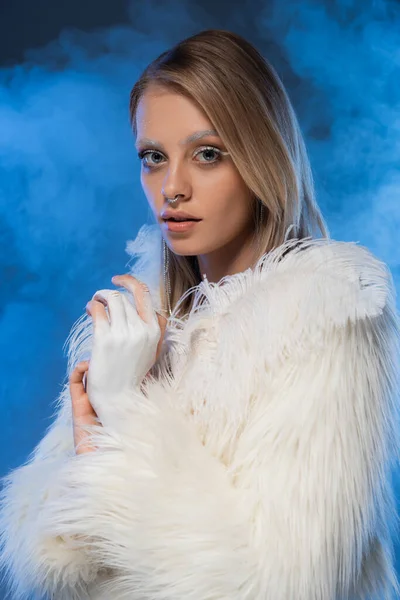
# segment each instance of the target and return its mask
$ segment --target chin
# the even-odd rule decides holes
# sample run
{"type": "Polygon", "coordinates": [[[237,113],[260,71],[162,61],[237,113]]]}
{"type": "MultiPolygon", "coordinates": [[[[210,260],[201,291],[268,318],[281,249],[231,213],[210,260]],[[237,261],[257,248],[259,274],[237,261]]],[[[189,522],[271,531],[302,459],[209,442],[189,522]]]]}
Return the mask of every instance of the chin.
{"type": "Polygon", "coordinates": [[[178,239],[178,236],[171,235],[167,232],[168,233],[163,232],[162,236],[171,251],[175,254],[181,256],[196,256],[202,253],[204,249],[202,245],[190,238],[189,236],[185,237],[183,236],[178,239]]]}
{"type": "Polygon", "coordinates": [[[202,253],[201,249],[194,248],[193,244],[190,244],[190,242],[186,242],[182,240],[183,241],[177,242],[173,241],[172,243],[168,243],[169,248],[175,255],[182,256],[196,256],[202,253]]]}

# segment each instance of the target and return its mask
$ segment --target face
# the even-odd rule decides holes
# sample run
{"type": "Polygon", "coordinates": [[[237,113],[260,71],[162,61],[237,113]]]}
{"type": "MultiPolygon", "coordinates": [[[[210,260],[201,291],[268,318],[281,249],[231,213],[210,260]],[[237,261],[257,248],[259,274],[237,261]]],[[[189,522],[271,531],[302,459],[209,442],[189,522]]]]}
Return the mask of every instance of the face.
{"type": "Polygon", "coordinates": [[[139,103],[136,115],[137,135],[136,146],[141,163],[141,185],[154,215],[161,228],[163,237],[171,250],[178,255],[208,255],[235,243],[242,244],[246,236],[251,236],[254,228],[252,215],[253,195],[244,182],[229,155],[223,156],[226,149],[216,131],[191,140],[187,138],[198,132],[215,130],[214,126],[200,108],[191,100],[163,87],[153,85],[148,87],[139,103]],[[182,210],[201,220],[186,231],[174,232],[169,230],[161,215],[162,211],[167,209],[182,210]],[[172,198],[179,194],[179,200],[172,205],[168,205],[166,198],[172,198]]]}

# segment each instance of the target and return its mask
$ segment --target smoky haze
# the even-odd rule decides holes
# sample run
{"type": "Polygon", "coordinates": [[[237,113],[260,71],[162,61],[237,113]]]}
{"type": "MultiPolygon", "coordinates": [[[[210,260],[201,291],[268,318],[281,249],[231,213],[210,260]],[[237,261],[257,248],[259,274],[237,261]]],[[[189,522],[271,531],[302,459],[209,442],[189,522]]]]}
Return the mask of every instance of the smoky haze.
{"type": "MultiPolygon", "coordinates": [[[[89,15],[79,29],[58,19],[55,38],[24,50],[23,59],[0,70],[0,268],[1,278],[0,329],[1,475],[25,460],[50,423],[54,400],[65,377],[66,361],[62,348],[71,327],[96,289],[111,287],[111,276],[126,271],[125,241],[134,238],[141,224],[151,220],[139,179],[139,162],[134,151],[128,112],[129,91],[145,66],[172,44],[205,28],[231,29],[251,40],[279,71],[297,113],[310,155],[320,204],[334,238],[361,242],[390,266],[398,289],[400,278],[398,235],[400,228],[400,7],[397,2],[315,1],[230,2],[227,8],[215,2],[152,2],[118,4],[118,24],[91,27],[89,15]]],[[[12,31],[18,16],[12,13],[6,26],[12,31]]],[[[37,4],[45,16],[50,1],[37,4]]],[[[3,7],[3,28],[8,15],[3,7]]]]}

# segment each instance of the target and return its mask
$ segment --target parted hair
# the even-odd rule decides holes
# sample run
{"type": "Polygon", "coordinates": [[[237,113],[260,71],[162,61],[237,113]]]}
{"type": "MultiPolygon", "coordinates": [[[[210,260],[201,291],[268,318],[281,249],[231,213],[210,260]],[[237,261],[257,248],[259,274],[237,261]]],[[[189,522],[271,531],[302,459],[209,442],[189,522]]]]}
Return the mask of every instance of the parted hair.
{"type": "MultiPolygon", "coordinates": [[[[130,116],[133,132],[137,136],[136,113],[140,98],[150,83],[164,86],[193,100],[202,109],[218,132],[240,175],[254,195],[254,220],[256,241],[260,256],[283,243],[285,239],[311,237],[329,237],[328,227],[316,202],[313,177],[304,141],[296,115],[282,82],[274,68],[249,41],[234,32],[218,29],[208,29],[184,39],[160,55],[148,65],[135,84],[130,95],[130,116]]],[[[185,294],[185,301],[180,303],[178,313],[187,314],[191,306],[191,294],[184,293],[202,281],[196,257],[175,255],[163,241],[163,251],[168,254],[168,272],[170,284],[170,305],[173,310],[181,296],[185,294]]],[[[159,275],[165,309],[168,305],[163,274],[159,275]]]]}

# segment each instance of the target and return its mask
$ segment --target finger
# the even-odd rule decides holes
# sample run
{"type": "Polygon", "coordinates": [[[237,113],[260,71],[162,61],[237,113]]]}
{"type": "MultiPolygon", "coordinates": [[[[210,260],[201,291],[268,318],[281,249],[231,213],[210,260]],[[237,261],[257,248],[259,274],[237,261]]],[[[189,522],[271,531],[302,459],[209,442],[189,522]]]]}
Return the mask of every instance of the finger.
{"type": "Polygon", "coordinates": [[[87,373],[89,366],[89,361],[83,361],[77,365],[71,374],[70,379],[70,391],[73,413],[75,417],[79,417],[91,415],[97,415],[91,405],[87,394],[84,388],[83,381],[84,374],[87,373]]]}
{"type": "Polygon", "coordinates": [[[109,318],[106,311],[106,303],[103,301],[93,299],[86,304],[86,312],[92,317],[94,321],[99,322],[102,320],[109,324],[109,318]]]}
{"type": "Polygon", "coordinates": [[[144,323],[142,319],[139,315],[135,305],[129,298],[127,294],[121,293],[121,297],[124,304],[126,314],[129,325],[136,329],[140,327],[143,327],[144,323]]]}
{"type": "Polygon", "coordinates": [[[76,365],[70,376],[69,382],[73,385],[78,384],[82,381],[84,373],[88,370],[89,366],[89,361],[82,361],[76,365]]]}
{"type": "Polygon", "coordinates": [[[145,322],[154,326],[158,326],[158,319],[153,307],[152,297],[149,290],[147,286],[140,281],[140,287],[137,293],[138,303],[140,307],[140,315],[145,322]]]}
{"type": "Polygon", "coordinates": [[[124,331],[127,327],[127,317],[124,303],[120,292],[116,290],[103,289],[96,292],[92,298],[106,304],[108,308],[111,329],[115,331],[118,330],[124,331]]]}
{"type": "Polygon", "coordinates": [[[132,293],[135,301],[137,312],[143,321],[150,324],[154,318],[154,312],[150,293],[147,285],[134,277],[130,275],[123,275],[111,278],[113,282],[118,285],[125,288],[132,293]]]}
{"type": "Polygon", "coordinates": [[[93,335],[100,331],[106,332],[110,329],[109,319],[103,304],[96,300],[92,300],[87,303],[86,307],[88,314],[92,317],[93,329],[93,335]]]}

